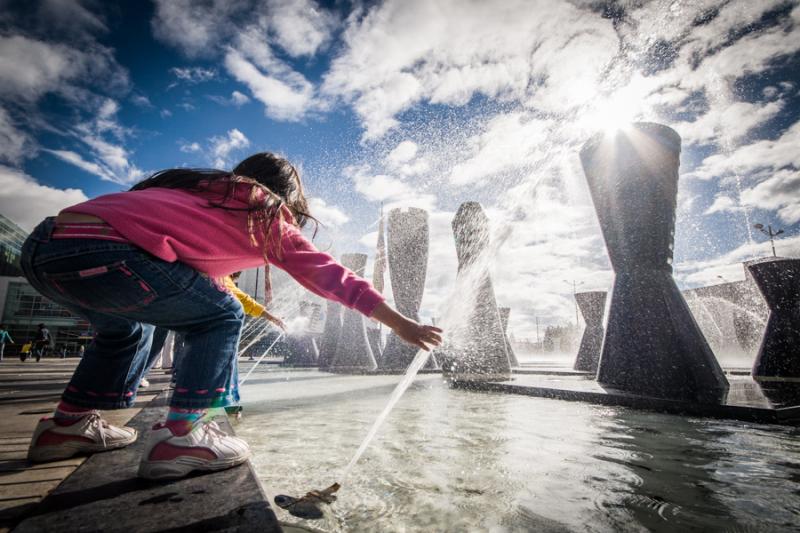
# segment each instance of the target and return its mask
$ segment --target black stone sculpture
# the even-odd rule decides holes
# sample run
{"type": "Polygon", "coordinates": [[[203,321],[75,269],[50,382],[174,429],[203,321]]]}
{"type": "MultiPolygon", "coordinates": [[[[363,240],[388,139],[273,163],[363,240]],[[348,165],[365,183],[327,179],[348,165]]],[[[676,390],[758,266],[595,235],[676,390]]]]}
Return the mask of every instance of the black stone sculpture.
{"type": "MultiPolygon", "coordinates": [[[[412,319],[419,321],[419,311],[425,284],[427,268],[429,243],[428,213],[424,209],[414,208],[393,209],[389,212],[387,231],[389,272],[394,300],[399,312],[412,319]]],[[[380,359],[382,369],[405,369],[410,363],[419,349],[407,344],[390,331],[380,359]]]]}
{"type": "MultiPolygon", "coordinates": [[[[341,330],[333,359],[328,370],[340,373],[370,371],[377,367],[368,339],[364,317],[361,313],[351,309],[344,309],[341,330]]],[[[366,254],[343,254],[341,263],[358,275],[363,277],[367,259],[366,254]]]]}
{"type": "Polygon", "coordinates": [[[305,367],[316,366],[318,363],[319,352],[314,338],[309,332],[297,335],[290,335],[286,337],[286,345],[288,353],[283,362],[283,366],[305,367]]]}
{"type": "Polygon", "coordinates": [[[456,381],[500,381],[511,379],[511,369],[505,346],[505,339],[489,271],[490,257],[489,220],[478,202],[466,202],[461,205],[454,218],[452,224],[459,264],[457,279],[457,293],[461,299],[458,303],[459,309],[455,310],[460,315],[456,323],[444,327],[451,327],[451,343],[447,346],[442,369],[446,375],[456,381]]]}
{"type": "Polygon", "coordinates": [[[776,378],[800,378],[800,259],[768,258],[769,259],[749,263],[747,267],[752,275],[769,308],[769,314],[766,327],[752,371],[753,379],[776,378]]]}
{"type": "Polygon", "coordinates": [[[510,366],[513,368],[519,367],[520,365],[512,346],[511,345],[508,338],[508,325],[511,309],[508,307],[500,307],[498,310],[503,331],[505,344],[510,366]]]}
{"type": "Polygon", "coordinates": [[[576,359],[573,368],[577,371],[596,373],[600,358],[604,332],[603,323],[603,315],[607,293],[603,291],[590,291],[575,294],[576,301],[586,324],[576,359]]]}
{"type": "Polygon", "coordinates": [[[616,274],[597,379],[603,385],[624,391],[663,398],[702,402],[720,402],[727,395],[728,383],[717,361],[672,277],[672,258],[681,138],[675,131],[665,126],[652,123],[637,123],[615,133],[600,133],[588,141],[581,150],[580,156],[613,268],[616,274]]]}

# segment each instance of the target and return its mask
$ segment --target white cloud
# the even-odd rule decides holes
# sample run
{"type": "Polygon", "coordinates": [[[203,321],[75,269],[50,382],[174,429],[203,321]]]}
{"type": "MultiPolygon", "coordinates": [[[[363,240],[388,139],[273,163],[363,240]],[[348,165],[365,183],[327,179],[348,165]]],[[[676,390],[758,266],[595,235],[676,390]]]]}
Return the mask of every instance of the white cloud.
{"type": "Polygon", "coordinates": [[[416,156],[418,149],[417,143],[409,140],[405,140],[398,144],[387,156],[387,162],[392,165],[397,166],[408,162],[416,156]]]}
{"type": "Polygon", "coordinates": [[[56,215],[61,209],[87,200],[86,196],[80,189],[59,189],[39,184],[34,178],[18,170],[0,165],[0,211],[23,228],[30,231],[37,224],[46,217],[56,215]]]}
{"type": "Polygon", "coordinates": [[[336,206],[327,204],[322,198],[311,198],[309,201],[309,209],[312,215],[324,225],[333,228],[341,226],[348,222],[350,218],[343,210],[336,206]]]}
{"type": "Polygon", "coordinates": [[[599,77],[617,52],[618,40],[610,21],[585,12],[569,3],[519,1],[466,3],[455,0],[433,3],[422,0],[406,1],[389,0],[371,9],[363,16],[349,19],[344,35],[345,47],[325,77],[323,91],[352,102],[365,127],[365,139],[376,139],[398,125],[396,115],[421,101],[462,106],[477,94],[504,100],[531,101],[530,105],[552,111],[563,111],[593,98],[599,77]]]}
{"type": "Polygon", "coordinates": [[[25,102],[34,102],[46,93],[55,92],[73,100],[83,95],[75,89],[77,84],[90,83],[114,89],[122,89],[128,85],[127,72],[116,63],[110,50],[97,44],[84,44],[81,49],[58,43],[50,43],[20,35],[0,36],[0,98],[15,99],[25,102]]]}
{"type": "Polygon", "coordinates": [[[238,108],[247,103],[250,102],[250,98],[244,94],[238,91],[233,91],[229,98],[217,95],[207,95],[208,99],[220,105],[225,106],[233,106],[238,108]]]}
{"type": "Polygon", "coordinates": [[[106,181],[116,181],[114,175],[108,170],[102,166],[94,162],[87,161],[74,151],[65,150],[45,149],[43,151],[50,153],[60,159],[77,167],[106,181]]]}
{"type": "Polygon", "coordinates": [[[0,161],[15,163],[20,163],[26,155],[26,150],[33,142],[26,133],[18,129],[18,128],[4,108],[0,107],[0,161]]]}
{"type": "Polygon", "coordinates": [[[155,37],[168,44],[175,46],[190,57],[215,54],[217,45],[241,28],[233,24],[232,17],[248,7],[249,2],[238,0],[212,0],[204,2],[197,2],[193,0],[155,0],[156,11],[151,23],[155,37]]]}
{"type": "Polygon", "coordinates": [[[784,106],[784,102],[779,100],[765,103],[733,102],[720,105],[713,105],[710,110],[692,122],[675,123],[674,128],[680,133],[685,143],[690,144],[696,143],[700,144],[714,142],[720,139],[726,140],[730,143],[735,143],[745,137],[752,128],[763,124],[781,112],[784,106]]]}
{"type": "MultiPolygon", "coordinates": [[[[747,242],[723,254],[707,259],[692,261],[687,261],[675,264],[675,276],[684,286],[692,287],[716,284],[720,282],[719,275],[728,281],[735,281],[744,279],[743,262],[754,259],[771,255],[771,248],[768,239],[759,242],[747,242]]],[[[777,255],[785,257],[800,257],[800,236],[796,235],[775,240],[777,255]]]]}
{"type": "Polygon", "coordinates": [[[265,115],[277,120],[296,121],[302,119],[313,104],[313,86],[300,74],[284,68],[282,63],[272,57],[271,52],[265,48],[260,53],[251,51],[264,70],[260,70],[255,64],[247,59],[240,51],[230,49],[225,57],[225,66],[231,76],[248,87],[254,97],[265,105],[265,115]],[[258,61],[258,56],[267,56],[267,60],[258,61]]]}
{"type": "Polygon", "coordinates": [[[780,170],[770,175],[762,181],[750,188],[743,190],[741,196],[743,203],[760,209],[776,211],[781,220],[788,224],[794,224],[800,222],[800,170],[796,168],[780,170]]]}
{"type": "Polygon", "coordinates": [[[265,22],[269,30],[274,37],[274,42],[292,56],[312,56],[324,45],[330,40],[331,34],[338,22],[334,15],[311,0],[267,0],[265,7],[267,15],[265,22]]]}
{"type": "Polygon", "coordinates": [[[454,185],[486,185],[489,177],[508,171],[518,171],[544,158],[551,127],[551,121],[533,119],[522,113],[517,112],[494,117],[487,125],[483,133],[468,140],[469,154],[452,168],[449,179],[454,185]]]}
{"type": "Polygon", "coordinates": [[[180,151],[186,153],[195,153],[201,150],[200,144],[196,142],[190,143],[182,143],[179,148],[180,151]]]}
{"type": "Polygon", "coordinates": [[[169,70],[177,79],[187,83],[194,84],[210,81],[217,77],[217,72],[214,68],[192,67],[174,67],[169,70]]]}
{"type": "Polygon", "coordinates": [[[228,131],[226,136],[216,136],[209,139],[210,145],[210,154],[213,158],[213,167],[224,169],[229,165],[229,155],[233,152],[250,146],[250,140],[239,130],[235,128],[228,131]]]}
{"type": "Polygon", "coordinates": [[[712,205],[708,207],[704,213],[706,215],[725,212],[735,211],[741,209],[737,202],[730,197],[723,194],[716,197],[712,205]]]}
{"type": "Polygon", "coordinates": [[[740,147],[729,153],[719,152],[704,159],[699,167],[690,173],[690,176],[708,180],[713,178],[739,174],[748,174],[761,169],[778,169],[790,166],[800,169],[800,151],[796,150],[800,142],[800,121],[797,121],[775,140],[759,140],[740,147]]]}
{"type": "Polygon", "coordinates": [[[233,90],[230,101],[234,106],[239,107],[249,102],[251,100],[246,95],[238,91],[233,90]]]}

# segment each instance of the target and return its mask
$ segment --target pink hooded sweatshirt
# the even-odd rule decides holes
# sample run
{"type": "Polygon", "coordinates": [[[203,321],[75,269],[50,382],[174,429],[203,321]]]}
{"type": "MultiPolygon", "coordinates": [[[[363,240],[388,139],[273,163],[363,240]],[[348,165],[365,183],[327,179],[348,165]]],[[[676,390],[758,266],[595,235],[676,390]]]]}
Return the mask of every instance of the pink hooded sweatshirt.
{"type": "MultiPolygon", "coordinates": [[[[247,208],[251,185],[237,184],[234,196],[224,205],[235,210],[211,207],[209,199],[219,200],[219,189],[201,192],[162,188],[155,188],[104,195],[65,209],[61,212],[92,215],[102,219],[129,242],[167,262],[180,261],[213,278],[221,278],[234,272],[265,265],[263,236],[257,236],[256,243],[252,243],[247,226],[247,208]]],[[[285,271],[309,291],[327,299],[334,300],[369,317],[384,297],[372,285],[341,265],[330,255],[320,251],[301,233],[288,209],[284,207],[270,228],[267,261],[285,271]]]]}

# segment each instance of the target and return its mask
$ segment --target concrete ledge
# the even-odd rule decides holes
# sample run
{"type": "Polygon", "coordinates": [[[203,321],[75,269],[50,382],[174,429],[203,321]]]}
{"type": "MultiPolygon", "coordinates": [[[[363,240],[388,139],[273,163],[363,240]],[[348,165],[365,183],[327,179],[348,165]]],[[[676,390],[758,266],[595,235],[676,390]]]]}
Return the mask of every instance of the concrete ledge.
{"type": "Polygon", "coordinates": [[[769,391],[762,391],[758,385],[749,379],[731,381],[731,389],[727,402],[722,404],[704,404],[669,400],[631,394],[611,389],[605,389],[595,382],[574,376],[559,379],[542,376],[525,375],[512,381],[492,382],[452,382],[451,386],[462,389],[507,393],[571,401],[580,401],[604,405],[620,406],[668,413],[715,418],[723,418],[762,423],[777,424],[800,425],[800,404],[797,400],[800,396],[794,396],[795,400],[781,402],[774,404],[766,395],[769,391]]]}
{"type": "MultiPolygon", "coordinates": [[[[162,393],[127,424],[137,429],[141,435],[135,444],[123,449],[92,455],[37,506],[30,510],[14,530],[22,533],[59,530],[64,531],[144,532],[163,531],[244,531],[277,532],[282,531],[250,463],[221,472],[196,474],[183,479],[166,482],[156,482],[139,479],[136,473],[148,429],[165,415],[167,393],[162,393]]],[[[216,419],[225,430],[231,429],[226,417],[216,419]]]]}

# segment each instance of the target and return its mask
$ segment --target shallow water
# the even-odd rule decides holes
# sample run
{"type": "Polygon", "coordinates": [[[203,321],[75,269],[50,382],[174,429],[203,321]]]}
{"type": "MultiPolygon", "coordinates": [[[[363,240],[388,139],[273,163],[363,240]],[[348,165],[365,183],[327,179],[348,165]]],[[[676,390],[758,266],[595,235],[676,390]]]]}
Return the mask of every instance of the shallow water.
{"type": "MultiPolygon", "coordinates": [[[[420,376],[397,406],[360,462],[356,465],[324,520],[302,521],[277,508],[280,520],[326,531],[800,531],[800,429],[691,418],[554,400],[450,390],[439,376],[420,376]]],[[[260,372],[243,390],[244,416],[236,431],[253,446],[255,469],[271,497],[278,493],[298,495],[333,483],[383,406],[399,376],[337,376],[311,371],[260,372]]]]}

